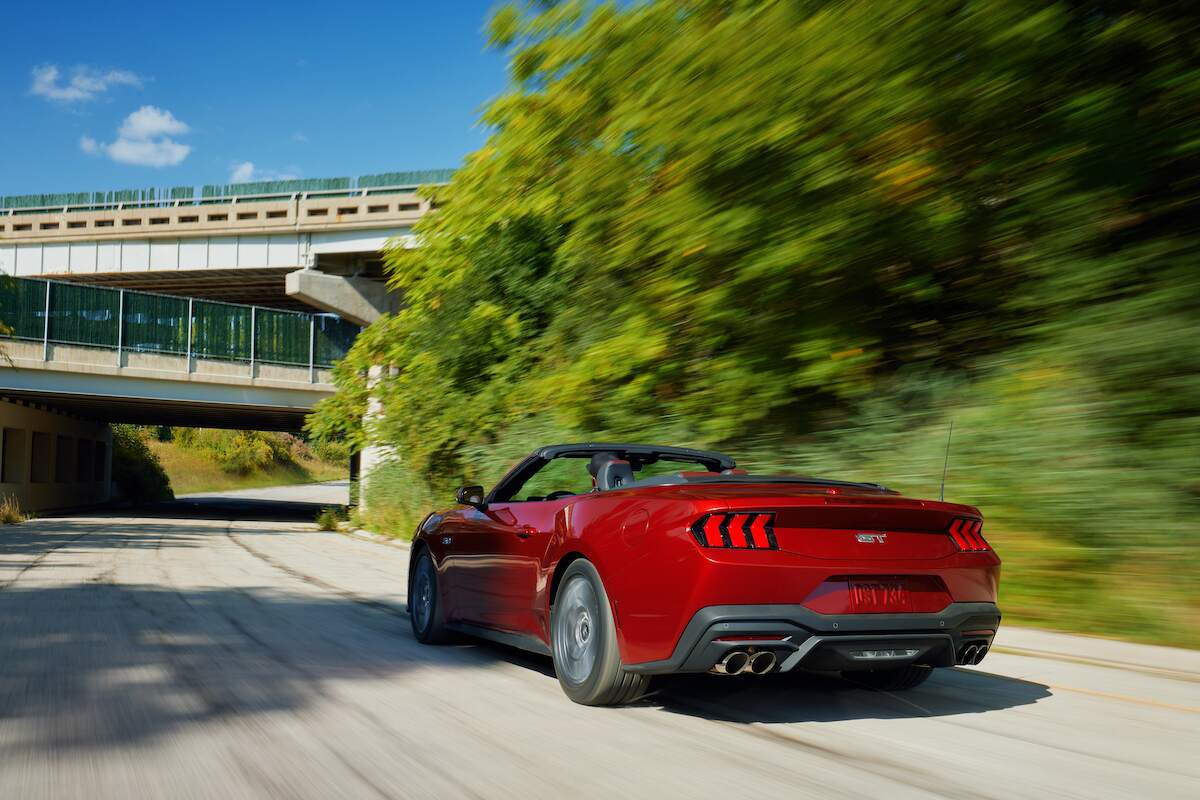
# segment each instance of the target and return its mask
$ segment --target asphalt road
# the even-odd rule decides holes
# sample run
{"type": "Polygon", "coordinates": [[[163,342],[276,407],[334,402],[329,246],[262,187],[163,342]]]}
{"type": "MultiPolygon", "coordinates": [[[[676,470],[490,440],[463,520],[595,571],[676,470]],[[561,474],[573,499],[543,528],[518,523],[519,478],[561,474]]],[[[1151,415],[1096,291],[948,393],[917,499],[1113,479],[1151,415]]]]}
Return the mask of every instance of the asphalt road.
{"type": "Polygon", "coordinates": [[[943,670],[918,690],[894,695],[820,678],[743,679],[700,676],[659,681],[656,693],[631,708],[597,709],[575,706],[561,694],[548,661],[485,643],[426,648],[414,642],[402,608],[407,549],[315,530],[308,520],[336,487],[260,491],[266,504],[245,496],[192,498],[127,516],[66,517],[0,528],[0,798],[331,798],[424,797],[887,798],[1200,797],[1200,661],[1196,653],[1009,629],[980,668],[943,670]]]}

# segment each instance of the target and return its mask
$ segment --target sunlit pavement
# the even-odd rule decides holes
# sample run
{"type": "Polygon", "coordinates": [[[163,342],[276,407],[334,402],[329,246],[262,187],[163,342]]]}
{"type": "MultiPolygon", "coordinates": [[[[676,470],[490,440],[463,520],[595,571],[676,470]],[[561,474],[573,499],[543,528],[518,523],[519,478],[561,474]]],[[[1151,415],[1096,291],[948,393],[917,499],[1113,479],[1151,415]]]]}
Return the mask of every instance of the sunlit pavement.
{"type": "Polygon", "coordinates": [[[308,521],[323,498],[317,489],[258,491],[275,504],[255,505],[253,497],[189,499],[136,517],[67,517],[0,529],[0,798],[261,797],[712,797],[724,800],[773,797],[1080,797],[1195,797],[1200,779],[1200,671],[1195,653],[1011,629],[979,668],[942,671],[917,691],[893,695],[821,678],[676,678],[659,682],[655,694],[632,708],[594,709],[572,705],[561,693],[547,661],[489,644],[423,647],[413,641],[403,609],[407,549],[314,530],[308,521]]]}

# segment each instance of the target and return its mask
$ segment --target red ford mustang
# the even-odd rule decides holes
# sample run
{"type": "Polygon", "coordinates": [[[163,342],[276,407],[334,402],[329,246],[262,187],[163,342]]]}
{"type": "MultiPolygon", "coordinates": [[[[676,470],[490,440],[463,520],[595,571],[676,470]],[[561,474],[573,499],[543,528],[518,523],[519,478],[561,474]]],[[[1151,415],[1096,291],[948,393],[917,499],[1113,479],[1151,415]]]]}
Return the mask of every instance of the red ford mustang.
{"type": "Polygon", "coordinates": [[[728,455],[680,448],[624,444],[577,444],[542,447],[512,469],[489,494],[471,485],[458,490],[459,508],[430,515],[419,527],[411,553],[408,597],[414,634],[423,643],[442,641],[452,631],[489,638],[551,656],[562,688],[573,701],[594,705],[626,703],[644,693],[651,675],[709,671],[729,675],[810,670],[852,673],[854,681],[892,690],[917,686],[937,667],[978,663],[988,651],[1001,618],[996,603],[1000,561],[981,535],[982,517],[974,507],[902,497],[879,485],[804,477],[746,475],[728,455]]]}

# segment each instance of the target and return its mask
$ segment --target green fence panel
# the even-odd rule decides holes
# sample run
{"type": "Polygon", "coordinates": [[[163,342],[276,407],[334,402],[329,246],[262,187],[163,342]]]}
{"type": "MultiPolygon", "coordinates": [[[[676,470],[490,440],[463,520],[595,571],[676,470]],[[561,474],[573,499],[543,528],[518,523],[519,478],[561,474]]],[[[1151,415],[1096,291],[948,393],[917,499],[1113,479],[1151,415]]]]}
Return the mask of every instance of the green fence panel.
{"type": "MultiPolygon", "coordinates": [[[[280,364],[329,366],[346,355],[362,328],[330,314],[311,314],[203,300],[191,301],[191,352],[195,357],[280,364]]],[[[123,293],[119,290],[72,283],[50,282],[49,341],[129,350],[181,355],[188,352],[189,299],[128,290],[123,293]]],[[[0,274],[0,321],[10,329],[9,337],[42,340],[45,330],[46,281],[24,278],[6,278],[0,274]]]]}
{"type": "Polygon", "coordinates": [[[251,356],[251,307],[208,301],[196,300],[194,304],[193,337],[193,351],[196,356],[229,360],[249,360],[251,356]]]}
{"type": "Polygon", "coordinates": [[[126,292],[124,300],[124,327],[122,345],[126,350],[175,354],[187,353],[188,301],[184,298],[135,292],[126,292]]]}
{"type": "Polygon", "coordinates": [[[25,339],[42,339],[44,334],[46,282],[38,280],[18,279],[0,277],[0,320],[10,331],[7,336],[25,339]]]}
{"type": "Polygon", "coordinates": [[[255,360],[267,363],[298,365],[308,365],[310,357],[311,315],[301,313],[259,308],[256,312],[255,328],[256,340],[255,360]]]}
{"type": "Polygon", "coordinates": [[[336,316],[328,315],[315,315],[316,324],[315,363],[319,366],[329,366],[346,355],[361,328],[336,316]]]}
{"type": "Polygon", "coordinates": [[[49,339],[54,342],[106,347],[116,347],[118,340],[119,291],[100,287],[63,283],[51,283],[49,339]]]}
{"type": "Polygon", "coordinates": [[[392,172],[358,176],[357,183],[358,188],[369,188],[389,186],[418,186],[426,184],[445,183],[451,181],[454,169],[429,169],[425,170],[392,172]]]}

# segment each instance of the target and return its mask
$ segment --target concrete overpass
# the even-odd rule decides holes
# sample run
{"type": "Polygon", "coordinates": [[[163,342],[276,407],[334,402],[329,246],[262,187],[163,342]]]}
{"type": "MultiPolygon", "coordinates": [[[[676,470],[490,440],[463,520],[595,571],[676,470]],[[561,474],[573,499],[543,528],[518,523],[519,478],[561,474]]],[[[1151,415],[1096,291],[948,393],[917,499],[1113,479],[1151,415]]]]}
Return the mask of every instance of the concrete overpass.
{"type": "MultiPolygon", "coordinates": [[[[18,198],[28,204],[0,209],[0,272],[12,276],[37,277],[286,309],[328,311],[365,325],[397,303],[384,286],[380,250],[390,239],[412,244],[412,226],[434,206],[418,192],[417,182],[380,186],[379,176],[363,176],[355,181],[337,178],[338,189],[303,189],[303,185],[328,181],[279,182],[280,191],[246,191],[262,184],[192,188],[142,192],[147,198],[99,201],[86,195],[58,196],[74,202],[36,204],[37,198],[18,198]],[[217,195],[217,189],[235,193],[217,195]]],[[[440,170],[423,173],[395,173],[396,178],[428,178],[422,184],[445,182],[450,172],[440,170]]]]}
{"type": "Polygon", "coordinates": [[[14,494],[31,510],[107,499],[108,462],[107,425],[114,422],[297,431],[315,402],[332,394],[330,367],[351,343],[357,328],[400,306],[384,282],[380,249],[391,239],[412,245],[412,225],[433,207],[416,186],[448,179],[448,172],[393,174],[414,181],[387,182],[376,176],[340,179],[129,193],[0,199],[0,273],[13,277],[0,290],[0,320],[12,329],[0,345],[8,359],[0,361],[1,495],[14,494]],[[78,485],[84,460],[89,464],[87,487],[78,485]],[[60,484],[58,492],[38,484],[60,484]]]}

